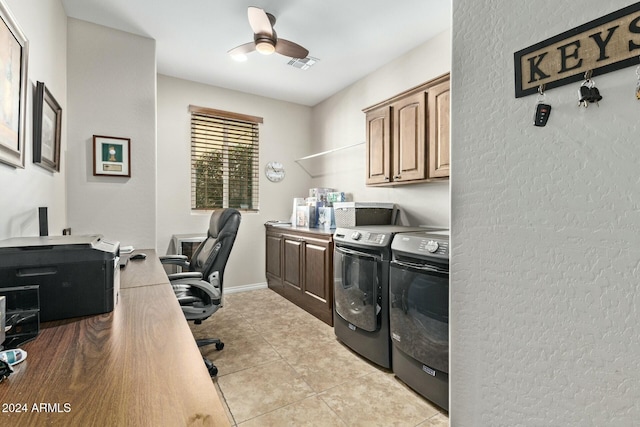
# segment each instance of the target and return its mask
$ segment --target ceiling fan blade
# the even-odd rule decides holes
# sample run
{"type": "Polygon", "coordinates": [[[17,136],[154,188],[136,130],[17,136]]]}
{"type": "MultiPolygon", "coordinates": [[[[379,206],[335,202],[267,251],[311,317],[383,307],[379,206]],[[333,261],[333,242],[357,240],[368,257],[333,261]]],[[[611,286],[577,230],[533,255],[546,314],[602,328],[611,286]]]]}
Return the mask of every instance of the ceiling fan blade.
{"type": "Polygon", "coordinates": [[[244,56],[249,53],[255,51],[256,47],[254,42],[250,42],[245,44],[240,45],[228,51],[228,54],[232,57],[237,60],[245,60],[244,56]]]}
{"type": "Polygon", "coordinates": [[[254,7],[248,7],[248,17],[249,23],[254,33],[254,34],[265,35],[272,37],[273,35],[273,28],[268,16],[264,10],[260,8],[254,7]]]}
{"type": "Polygon", "coordinates": [[[281,54],[288,57],[301,59],[307,57],[309,53],[307,49],[293,42],[289,41],[285,39],[279,38],[276,43],[275,49],[277,53],[281,54]]]}

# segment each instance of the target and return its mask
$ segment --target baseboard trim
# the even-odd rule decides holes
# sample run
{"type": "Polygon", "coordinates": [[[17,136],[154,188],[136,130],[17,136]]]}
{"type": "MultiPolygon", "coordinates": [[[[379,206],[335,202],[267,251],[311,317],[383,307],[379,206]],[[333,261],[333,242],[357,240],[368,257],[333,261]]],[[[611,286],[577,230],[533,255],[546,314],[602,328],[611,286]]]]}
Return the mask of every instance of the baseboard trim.
{"type": "Polygon", "coordinates": [[[265,289],[268,287],[266,282],[261,282],[263,283],[260,283],[244,285],[229,287],[225,288],[224,291],[225,294],[230,294],[248,291],[256,290],[261,289],[265,289]]]}

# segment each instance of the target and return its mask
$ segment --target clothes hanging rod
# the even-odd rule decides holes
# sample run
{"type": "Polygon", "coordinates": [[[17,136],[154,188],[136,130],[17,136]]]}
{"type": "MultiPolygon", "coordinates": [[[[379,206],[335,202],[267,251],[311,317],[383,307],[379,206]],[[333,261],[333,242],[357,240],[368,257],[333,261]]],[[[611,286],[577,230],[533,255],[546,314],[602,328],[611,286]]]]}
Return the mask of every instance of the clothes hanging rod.
{"type": "Polygon", "coordinates": [[[364,144],[366,142],[362,141],[364,142],[361,142],[346,146],[336,148],[322,152],[303,157],[296,160],[295,159],[296,162],[313,158],[329,154],[334,152],[343,150],[349,148],[364,144]]]}

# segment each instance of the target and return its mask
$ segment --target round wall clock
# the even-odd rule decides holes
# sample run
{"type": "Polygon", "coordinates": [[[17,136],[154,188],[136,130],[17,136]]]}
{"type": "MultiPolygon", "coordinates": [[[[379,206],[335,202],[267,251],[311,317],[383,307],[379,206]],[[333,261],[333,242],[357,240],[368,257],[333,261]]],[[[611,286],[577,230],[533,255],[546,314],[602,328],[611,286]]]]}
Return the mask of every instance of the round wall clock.
{"type": "Polygon", "coordinates": [[[273,182],[280,182],[285,177],[285,173],[284,166],[279,162],[270,162],[266,164],[265,170],[265,174],[268,179],[273,182]]]}

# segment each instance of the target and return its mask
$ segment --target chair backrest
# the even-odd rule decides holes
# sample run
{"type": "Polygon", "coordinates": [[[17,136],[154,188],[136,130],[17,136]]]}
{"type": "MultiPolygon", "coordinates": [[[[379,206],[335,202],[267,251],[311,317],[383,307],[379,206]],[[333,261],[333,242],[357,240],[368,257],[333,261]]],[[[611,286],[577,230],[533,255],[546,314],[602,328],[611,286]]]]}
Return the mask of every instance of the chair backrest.
{"type": "Polygon", "coordinates": [[[207,237],[198,247],[193,254],[190,263],[190,271],[197,271],[202,273],[204,279],[207,280],[210,274],[216,271],[219,273],[220,286],[222,291],[224,271],[236,237],[241,220],[241,215],[238,210],[229,208],[214,211],[211,215],[207,237]]]}

